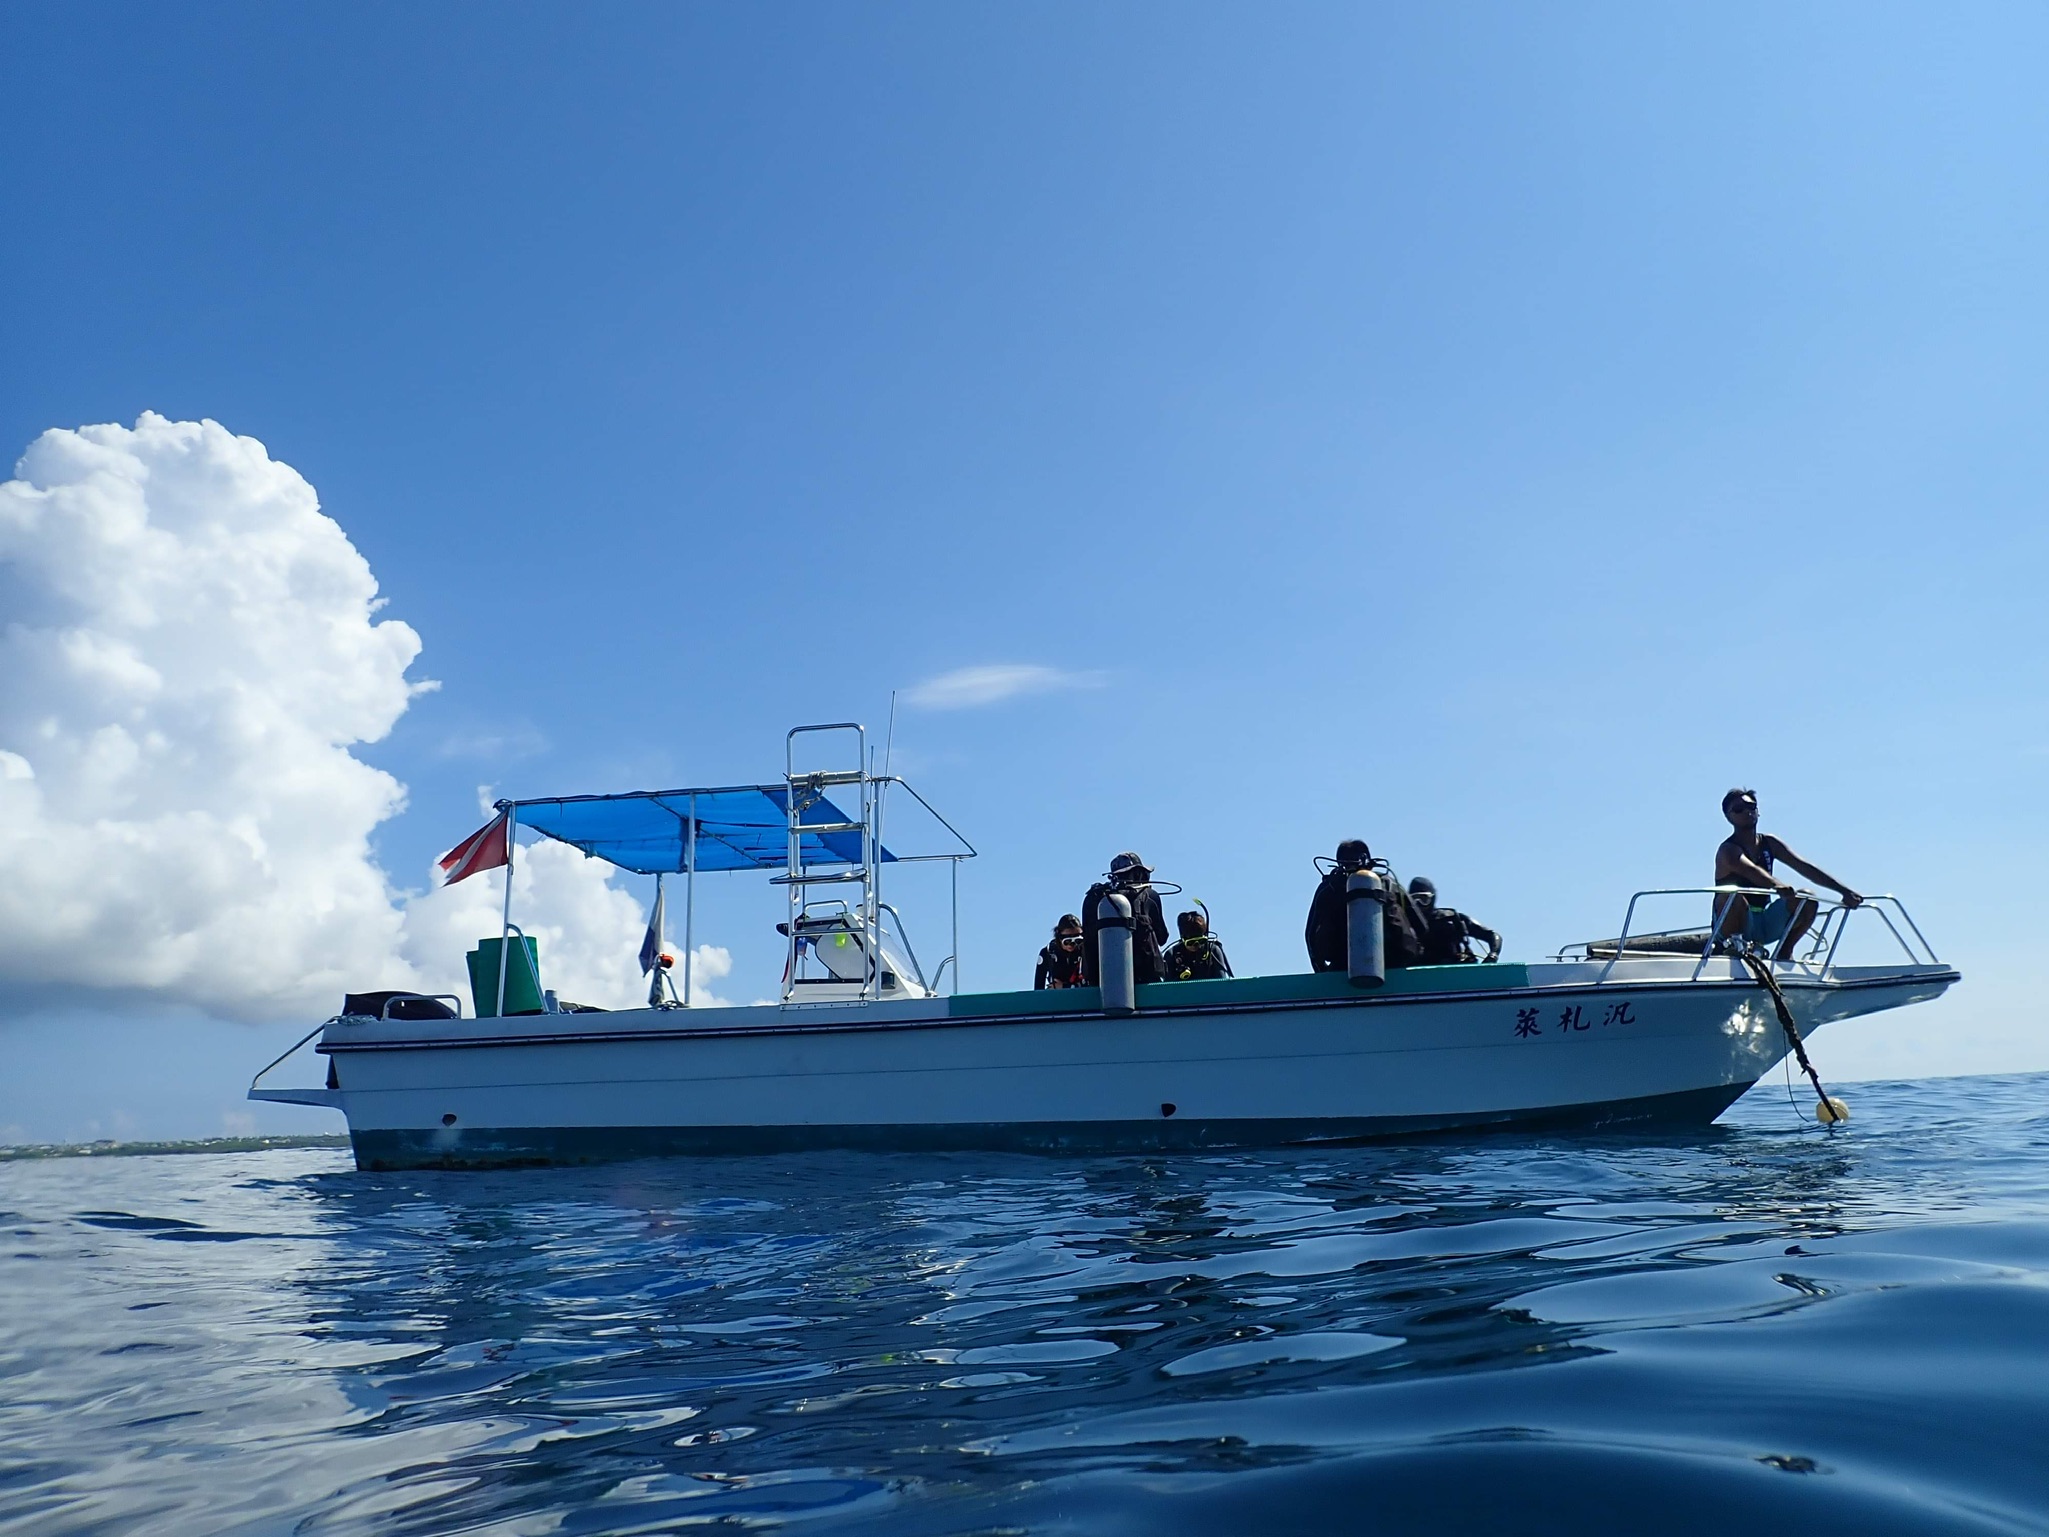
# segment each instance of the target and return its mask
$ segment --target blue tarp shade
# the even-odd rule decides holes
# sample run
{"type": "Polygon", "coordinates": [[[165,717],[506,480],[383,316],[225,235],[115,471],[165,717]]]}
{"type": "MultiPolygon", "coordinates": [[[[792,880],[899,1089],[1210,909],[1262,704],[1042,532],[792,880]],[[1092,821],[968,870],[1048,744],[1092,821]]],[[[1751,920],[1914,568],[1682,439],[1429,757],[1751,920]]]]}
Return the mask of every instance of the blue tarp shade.
{"type": "MultiPolygon", "coordinates": [[[[693,791],[666,791],[514,802],[516,822],[627,870],[643,874],[685,871],[693,791]]],[[[777,785],[694,791],[697,823],[696,867],[699,871],[778,870],[787,868],[787,789],[777,785]]],[[[803,835],[804,860],[809,864],[861,863],[861,833],[837,832],[803,835]]],[[[852,820],[821,795],[800,806],[800,823],[840,824],[852,820]]],[[[879,859],[894,862],[895,856],[884,849],[879,859]]]]}

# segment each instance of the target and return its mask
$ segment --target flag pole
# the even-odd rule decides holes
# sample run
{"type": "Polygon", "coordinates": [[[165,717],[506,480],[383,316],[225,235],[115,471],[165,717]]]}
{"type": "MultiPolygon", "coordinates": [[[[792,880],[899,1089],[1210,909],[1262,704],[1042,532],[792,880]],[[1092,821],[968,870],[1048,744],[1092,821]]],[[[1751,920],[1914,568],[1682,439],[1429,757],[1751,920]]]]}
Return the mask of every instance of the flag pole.
{"type": "Polygon", "coordinates": [[[515,838],[515,816],[513,807],[509,805],[505,809],[506,873],[501,938],[500,961],[495,1016],[503,1018],[509,954],[510,920],[514,866],[515,838]]]}
{"type": "MultiPolygon", "coordinates": [[[[656,989],[660,987],[664,973],[661,965],[662,953],[666,945],[665,874],[658,871],[656,875],[656,889],[653,924],[656,947],[655,963],[656,989]]],[[[670,979],[669,986],[673,998],[673,979],[670,979]]]]}
{"type": "Polygon", "coordinates": [[[696,835],[697,831],[696,796],[694,790],[690,797],[690,820],[687,832],[686,857],[686,939],[684,962],[685,978],[683,1000],[686,1007],[692,1006],[691,982],[694,953],[694,879],[696,867],[696,835]]]}

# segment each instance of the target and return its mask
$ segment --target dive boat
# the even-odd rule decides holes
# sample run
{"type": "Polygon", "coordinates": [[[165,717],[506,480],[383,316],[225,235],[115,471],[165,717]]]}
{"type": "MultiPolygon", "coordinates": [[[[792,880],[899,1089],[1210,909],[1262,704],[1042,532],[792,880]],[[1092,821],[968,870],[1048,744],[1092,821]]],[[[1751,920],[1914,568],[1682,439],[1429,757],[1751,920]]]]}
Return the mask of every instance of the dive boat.
{"type": "Polygon", "coordinates": [[[477,1167],[811,1149],[1125,1151],[1337,1143],[1467,1129],[1707,1125],[1819,1026],[1935,998],[1961,977],[1938,959],[1895,897],[1863,899],[1904,953],[1897,964],[1836,964],[1850,909],[1827,905],[1798,959],[1774,963],[1727,951],[1704,932],[1631,935],[1643,899],[1697,896],[1704,904],[1719,887],[1637,893],[1616,939],[1570,947],[1547,962],[1408,967],[1373,978],[1324,973],[1150,984],[999,993],[944,991],[946,972],[958,979],[957,901],[952,952],[927,976],[881,886],[893,864],[972,858],[975,850],[932,811],[953,845],[935,854],[894,853],[881,842],[885,802],[896,790],[932,810],[900,777],[873,773],[863,729],[847,724],[793,729],[779,783],[499,802],[505,859],[521,827],[637,873],[685,878],[688,926],[698,874],[761,871],[787,890],[786,973],[777,1005],[571,1010],[540,987],[539,957],[507,913],[499,936],[471,952],[472,1003],[407,993],[360,994],[256,1075],[249,1098],[341,1109],[359,1168],[477,1167]],[[265,1087],[263,1079],[313,1039],[330,1064],[322,1087],[265,1087]],[[853,748],[852,766],[800,772],[799,745],[818,735],[853,748]]]}

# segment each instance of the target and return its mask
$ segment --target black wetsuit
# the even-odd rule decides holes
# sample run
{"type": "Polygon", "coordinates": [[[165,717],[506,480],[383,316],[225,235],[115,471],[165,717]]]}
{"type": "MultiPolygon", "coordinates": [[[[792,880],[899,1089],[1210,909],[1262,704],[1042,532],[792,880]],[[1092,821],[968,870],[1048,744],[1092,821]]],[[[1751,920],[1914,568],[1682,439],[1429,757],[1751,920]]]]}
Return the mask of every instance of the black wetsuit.
{"type": "Polygon", "coordinates": [[[1118,886],[1103,880],[1090,887],[1084,899],[1081,916],[1084,928],[1083,972],[1087,985],[1100,985],[1097,908],[1103,897],[1115,890],[1131,901],[1134,971],[1136,983],[1153,983],[1164,979],[1161,944],[1167,929],[1160,898],[1150,886],[1118,886]]]}
{"type": "Polygon", "coordinates": [[[1035,973],[1034,990],[1060,989],[1084,986],[1081,946],[1070,949],[1063,948],[1057,939],[1041,949],[1035,973]]]}
{"type": "MultiPolygon", "coordinates": [[[[1349,970],[1346,906],[1347,871],[1333,870],[1322,878],[1313,897],[1304,933],[1313,971],[1342,972],[1349,970]]],[[[1424,964],[1423,916],[1391,873],[1380,872],[1389,889],[1383,912],[1383,963],[1390,969],[1424,964]]]]}
{"type": "Polygon", "coordinates": [[[1342,972],[1348,969],[1348,940],[1345,909],[1346,871],[1334,870],[1323,876],[1315,891],[1305,927],[1305,940],[1313,972],[1342,972]]]}

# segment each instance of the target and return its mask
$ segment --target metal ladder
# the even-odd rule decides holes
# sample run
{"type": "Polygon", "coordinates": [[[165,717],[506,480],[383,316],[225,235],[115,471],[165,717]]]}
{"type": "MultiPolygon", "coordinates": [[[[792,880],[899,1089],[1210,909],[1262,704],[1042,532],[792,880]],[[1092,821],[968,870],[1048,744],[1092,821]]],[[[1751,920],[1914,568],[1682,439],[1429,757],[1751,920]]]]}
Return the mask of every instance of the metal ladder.
{"type": "Polygon", "coordinates": [[[782,1002],[787,1005],[795,992],[800,948],[798,925],[811,886],[850,885],[859,887],[858,902],[848,903],[858,911],[864,932],[863,947],[867,965],[861,995],[864,1000],[879,1000],[881,987],[878,798],[879,785],[869,770],[865,729],[860,723],[843,722],[794,727],[786,735],[787,873],[771,880],[788,888],[788,955],[782,1002]],[[801,735],[852,732],[856,751],[856,768],[797,773],[794,746],[801,735]],[[804,814],[835,786],[858,786],[858,821],[804,821],[804,814]],[[821,849],[821,857],[807,863],[803,837],[855,832],[861,835],[861,859],[856,865],[821,849]]]}

